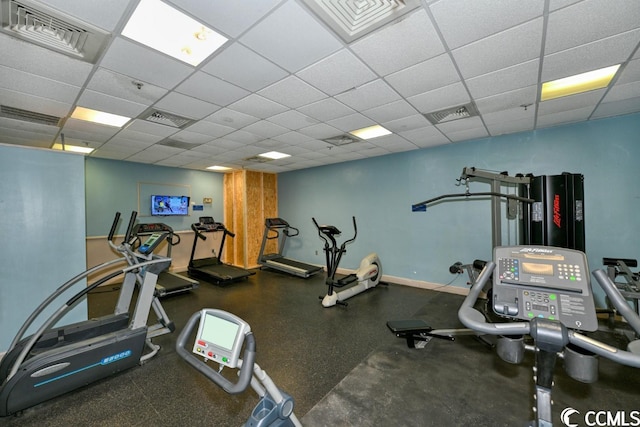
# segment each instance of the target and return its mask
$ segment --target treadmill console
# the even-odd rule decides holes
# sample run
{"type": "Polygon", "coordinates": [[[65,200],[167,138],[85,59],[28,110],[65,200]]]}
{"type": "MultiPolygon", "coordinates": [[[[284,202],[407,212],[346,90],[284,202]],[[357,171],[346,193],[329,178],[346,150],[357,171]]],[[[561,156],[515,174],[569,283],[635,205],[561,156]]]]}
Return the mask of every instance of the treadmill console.
{"type": "Polygon", "coordinates": [[[267,228],[282,228],[289,227],[289,226],[288,222],[281,218],[266,218],[265,223],[267,228]]]}
{"type": "Polygon", "coordinates": [[[213,217],[200,217],[199,222],[196,226],[198,230],[207,232],[211,232],[221,230],[223,229],[223,225],[215,221],[213,217]]]}
{"type": "Polygon", "coordinates": [[[240,354],[246,334],[250,333],[250,326],[243,320],[227,312],[214,309],[203,309],[201,312],[200,321],[193,349],[193,353],[203,357],[205,361],[211,360],[232,368],[237,368],[240,354]]]}
{"type": "Polygon", "coordinates": [[[598,327],[593,296],[590,285],[590,275],[585,254],[579,251],[561,248],[541,246],[514,246],[510,247],[495,247],[494,252],[495,268],[493,280],[493,309],[495,313],[513,319],[530,320],[536,317],[559,321],[569,328],[585,331],[595,331],[598,327]]]}
{"type": "Polygon", "coordinates": [[[164,239],[168,234],[166,233],[154,233],[149,237],[142,243],[138,249],[138,252],[142,254],[147,255],[153,252],[164,239]]]}

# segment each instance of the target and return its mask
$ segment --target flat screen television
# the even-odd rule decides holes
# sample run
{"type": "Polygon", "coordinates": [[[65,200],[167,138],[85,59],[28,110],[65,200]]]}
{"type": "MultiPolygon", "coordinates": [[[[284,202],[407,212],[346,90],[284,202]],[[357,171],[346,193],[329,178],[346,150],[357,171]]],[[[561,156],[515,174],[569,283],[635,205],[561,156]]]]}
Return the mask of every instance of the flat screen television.
{"type": "Polygon", "coordinates": [[[151,198],[151,215],[156,216],[184,216],[188,215],[190,198],[186,196],[152,195],[151,198]]]}

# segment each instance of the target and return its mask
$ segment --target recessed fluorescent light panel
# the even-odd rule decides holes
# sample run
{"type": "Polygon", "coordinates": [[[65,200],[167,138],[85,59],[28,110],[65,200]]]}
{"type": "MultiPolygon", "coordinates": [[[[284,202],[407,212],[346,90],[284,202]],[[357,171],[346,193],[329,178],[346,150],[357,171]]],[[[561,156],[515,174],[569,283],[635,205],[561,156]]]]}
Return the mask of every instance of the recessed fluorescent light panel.
{"type": "Polygon", "coordinates": [[[231,168],[222,166],[215,165],[206,168],[207,170],[220,171],[226,171],[231,170],[231,168]]]}
{"type": "Polygon", "coordinates": [[[70,145],[67,144],[55,143],[52,148],[58,150],[68,151],[78,153],[87,154],[91,153],[94,149],[90,147],[86,147],[70,145]]]}
{"type": "Polygon", "coordinates": [[[357,137],[365,140],[391,134],[392,132],[379,125],[374,125],[376,126],[372,126],[356,130],[349,132],[351,134],[357,137]]]}
{"type": "Polygon", "coordinates": [[[228,39],[208,27],[159,0],[141,0],[139,4],[123,30],[122,35],[191,65],[196,66],[209,56],[225,43],[228,39]]]}
{"type": "Polygon", "coordinates": [[[541,101],[544,101],[585,92],[607,87],[615,75],[621,64],[616,65],[572,76],[548,82],[542,84],[541,101]]]}
{"type": "Polygon", "coordinates": [[[131,118],[108,113],[77,106],[71,116],[71,118],[117,127],[123,127],[131,118]]]}
{"type": "Polygon", "coordinates": [[[291,156],[287,154],[274,151],[273,151],[261,154],[258,155],[258,156],[275,160],[284,158],[289,157],[291,156]]]}

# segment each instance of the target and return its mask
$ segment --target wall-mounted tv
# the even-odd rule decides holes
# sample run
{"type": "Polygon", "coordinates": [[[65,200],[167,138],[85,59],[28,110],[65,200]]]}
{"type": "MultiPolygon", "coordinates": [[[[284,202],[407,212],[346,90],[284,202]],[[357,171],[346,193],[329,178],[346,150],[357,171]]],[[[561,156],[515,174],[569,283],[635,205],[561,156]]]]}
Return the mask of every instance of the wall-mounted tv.
{"type": "Polygon", "coordinates": [[[152,195],[151,198],[151,215],[158,216],[181,216],[188,215],[190,198],[186,196],[152,195]]]}

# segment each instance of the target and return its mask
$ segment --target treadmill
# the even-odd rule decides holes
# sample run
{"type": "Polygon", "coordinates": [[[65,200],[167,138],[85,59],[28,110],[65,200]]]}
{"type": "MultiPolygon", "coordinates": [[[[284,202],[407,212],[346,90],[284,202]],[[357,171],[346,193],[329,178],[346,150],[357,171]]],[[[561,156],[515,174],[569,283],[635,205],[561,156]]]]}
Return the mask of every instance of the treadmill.
{"type": "Polygon", "coordinates": [[[235,238],[235,234],[230,231],[221,223],[217,222],[211,217],[200,217],[199,222],[191,225],[191,227],[195,234],[188,270],[189,276],[201,279],[210,283],[218,285],[224,285],[244,279],[256,273],[230,264],[223,263],[219,258],[223,251],[225,240],[227,235],[235,238]],[[217,256],[210,257],[198,259],[194,259],[197,243],[199,239],[206,240],[205,233],[214,233],[221,232],[223,233],[217,256]]]}
{"type": "Polygon", "coordinates": [[[323,270],[323,267],[309,264],[285,257],[282,254],[287,238],[296,236],[300,233],[297,228],[290,226],[288,222],[281,218],[267,218],[265,222],[265,228],[258,260],[259,265],[276,270],[285,272],[303,278],[308,278],[317,273],[323,270]],[[264,254],[267,241],[272,239],[278,239],[278,253],[264,254]]]}
{"type": "MultiPolygon", "coordinates": [[[[156,293],[158,297],[162,297],[189,291],[197,288],[200,283],[196,280],[165,270],[159,274],[156,285],[156,293]]],[[[149,236],[156,233],[169,234],[166,238],[167,244],[167,250],[166,257],[171,258],[172,247],[180,243],[180,236],[174,233],[173,229],[169,226],[163,223],[150,223],[146,224],[138,224],[134,227],[133,236],[149,236]]]]}

